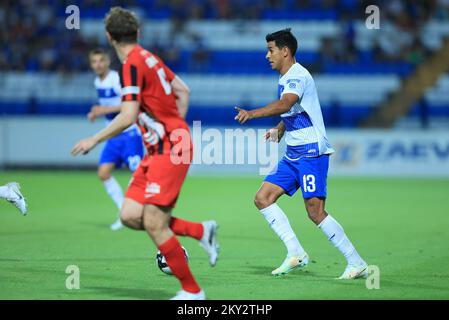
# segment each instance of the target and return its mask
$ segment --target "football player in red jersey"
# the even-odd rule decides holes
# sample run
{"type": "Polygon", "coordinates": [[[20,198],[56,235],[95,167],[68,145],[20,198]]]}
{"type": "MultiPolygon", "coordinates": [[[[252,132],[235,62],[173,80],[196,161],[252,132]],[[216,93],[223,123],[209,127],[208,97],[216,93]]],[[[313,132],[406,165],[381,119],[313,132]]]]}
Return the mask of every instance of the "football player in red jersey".
{"type": "Polygon", "coordinates": [[[99,143],[118,134],[135,122],[139,125],[148,152],[135,172],[128,188],[121,212],[121,220],[126,226],[138,230],[146,230],[151,238],[165,257],[168,265],[183,287],[173,299],[178,300],[198,300],[205,299],[205,295],[191,273],[182,248],[175,235],[190,236],[198,240],[209,255],[209,261],[214,267],[218,253],[218,245],[216,239],[217,222],[213,221],[206,221],[202,223],[195,223],[172,217],[171,211],[175,204],[192,158],[192,145],[188,126],[184,118],[187,112],[190,92],[187,85],[166,66],[160,58],[138,45],[137,40],[139,29],[138,20],[132,12],[118,7],[113,7],[105,18],[105,24],[107,36],[123,65],[121,71],[122,101],[121,111],[107,127],[93,136],[79,142],[72,148],[72,155],[85,154],[99,143]]]}

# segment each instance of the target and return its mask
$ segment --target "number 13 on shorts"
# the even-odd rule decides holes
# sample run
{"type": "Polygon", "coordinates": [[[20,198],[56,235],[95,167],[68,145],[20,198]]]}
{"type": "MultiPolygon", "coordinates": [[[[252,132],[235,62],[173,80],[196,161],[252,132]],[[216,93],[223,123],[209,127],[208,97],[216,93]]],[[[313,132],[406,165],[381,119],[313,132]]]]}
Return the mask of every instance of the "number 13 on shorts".
{"type": "Polygon", "coordinates": [[[308,158],[303,158],[298,161],[298,176],[297,180],[300,184],[303,196],[303,198],[310,198],[315,197],[322,198],[326,198],[327,180],[327,175],[329,163],[329,155],[321,155],[323,156],[308,158]]]}
{"type": "Polygon", "coordinates": [[[309,174],[303,176],[302,187],[303,192],[314,192],[316,191],[315,176],[311,174],[309,174]]]}

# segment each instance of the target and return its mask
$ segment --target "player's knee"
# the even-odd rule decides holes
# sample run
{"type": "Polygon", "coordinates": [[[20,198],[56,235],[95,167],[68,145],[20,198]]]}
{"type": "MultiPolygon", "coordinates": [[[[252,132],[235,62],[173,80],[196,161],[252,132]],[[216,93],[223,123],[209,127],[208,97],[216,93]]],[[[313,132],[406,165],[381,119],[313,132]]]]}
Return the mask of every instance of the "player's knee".
{"type": "Polygon", "coordinates": [[[126,209],[122,208],[121,212],[120,213],[120,220],[121,220],[123,224],[127,225],[133,220],[132,217],[126,209]]]}
{"type": "Polygon", "coordinates": [[[254,203],[256,207],[260,210],[265,208],[269,206],[274,203],[274,198],[266,194],[257,193],[254,199],[254,203]]]}
{"type": "Polygon", "coordinates": [[[120,213],[120,219],[124,225],[134,229],[141,229],[142,227],[142,217],[137,215],[133,212],[130,211],[123,207],[120,213]]]}
{"type": "Polygon", "coordinates": [[[111,173],[109,169],[102,167],[100,167],[97,172],[97,174],[100,180],[104,181],[108,180],[111,176],[111,173]]]}

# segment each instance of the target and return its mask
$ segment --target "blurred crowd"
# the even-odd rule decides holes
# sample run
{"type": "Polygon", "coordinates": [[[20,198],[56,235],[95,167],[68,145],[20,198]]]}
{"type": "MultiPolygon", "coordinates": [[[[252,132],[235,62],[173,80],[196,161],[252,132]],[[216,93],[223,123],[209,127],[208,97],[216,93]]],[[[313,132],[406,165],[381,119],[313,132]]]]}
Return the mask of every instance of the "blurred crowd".
{"type": "MultiPolygon", "coordinates": [[[[374,4],[381,8],[380,12],[381,22],[381,30],[378,37],[373,40],[371,51],[374,61],[381,62],[405,62],[415,65],[419,64],[427,57],[431,50],[431,46],[426,46],[424,39],[425,35],[422,31],[425,25],[431,20],[445,22],[449,22],[449,0],[419,0],[415,1],[395,0],[389,0],[387,1],[362,1],[358,4],[364,3],[359,7],[362,11],[367,5],[374,4]]],[[[353,12],[343,11],[339,20],[341,33],[340,31],[338,37],[323,39],[321,51],[322,60],[328,62],[337,62],[350,63],[356,61],[360,56],[355,37],[355,32],[354,23],[357,19],[353,12]]]]}
{"type": "Polygon", "coordinates": [[[66,11],[62,0],[57,7],[52,1],[46,1],[8,0],[0,2],[0,19],[4,27],[0,29],[0,41],[2,45],[0,49],[0,70],[54,71],[68,71],[83,70],[87,68],[86,53],[89,48],[96,45],[91,40],[82,38],[79,32],[66,32],[65,25],[65,19],[59,14],[66,11]]]}
{"type": "MultiPolygon", "coordinates": [[[[398,0],[267,0],[263,1],[251,0],[148,0],[116,1],[85,0],[77,2],[83,17],[93,17],[101,19],[110,6],[120,5],[133,9],[141,16],[151,18],[170,18],[174,32],[182,32],[183,23],[193,20],[211,19],[224,20],[245,20],[266,18],[266,12],[289,12],[296,11],[333,12],[340,26],[341,32],[335,37],[323,39],[318,63],[356,63],[360,58],[360,49],[357,45],[355,23],[366,18],[365,8],[373,3],[381,8],[381,20],[382,36],[377,38],[371,50],[374,60],[378,62],[406,62],[414,65],[420,63],[428,56],[430,49],[424,44],[420,30],[431,19],[449,21],[449,0],[418,0],[414,1],[398,0]]],[[[1,0],[0,5],[0,20],[3,26],[0,30],[0,71],[16,70],[69,72],[87,70],[88,64],[86,53],[99,44],[97,39],[82,37],[80,32],[67,32],[64,26],[66,15],[64,9],[74,1],[56,0],[1,0]]],[[[192,63],[189,67],[191,71],[201,71],[210,56],[210,50],[201,38],[194,38],[195,47],[191,55],[192,63]]],[[[164,46],[157,43],[145,45],[163,57],[175,70],[181,56],[181,50],[174,42],[164,46]]]]}

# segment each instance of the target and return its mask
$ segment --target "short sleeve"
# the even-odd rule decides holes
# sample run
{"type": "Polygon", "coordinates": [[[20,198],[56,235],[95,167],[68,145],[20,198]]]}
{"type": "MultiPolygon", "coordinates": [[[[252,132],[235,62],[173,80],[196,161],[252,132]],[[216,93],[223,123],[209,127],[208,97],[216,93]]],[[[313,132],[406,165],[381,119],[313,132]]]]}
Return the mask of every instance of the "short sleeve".
{"type": "Polygon", "coordinates": [[[137,66],[130,63],[124,63],[121,69],[120,77],[122,101],[140,101],[140,97],[142,88],[142,80],[139,74],[137,66]]]}
{"type": "Polygon", "coordinates": [[[176,75],[168,66],[164,65],[164,69],[166,76],[167,79],[169,83],[170,83],[175,79],[176,75]]]}
{"type": "Polygon", "coordinates": [[[287,93],[291,93],[296,95],[300,98],[303,96],[305,88],[305,79],[303,78],[291,78],[287,80],[283,90],[282,95],[286,94],[287,93]]]}

